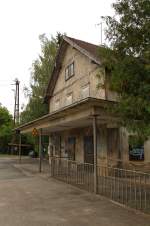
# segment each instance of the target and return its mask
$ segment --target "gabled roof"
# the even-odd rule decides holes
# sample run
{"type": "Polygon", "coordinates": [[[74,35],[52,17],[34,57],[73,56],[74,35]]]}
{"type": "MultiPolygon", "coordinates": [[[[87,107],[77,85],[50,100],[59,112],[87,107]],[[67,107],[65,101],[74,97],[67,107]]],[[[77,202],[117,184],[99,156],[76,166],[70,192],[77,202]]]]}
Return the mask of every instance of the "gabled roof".
{"type": "Polygon", "coordinates": [[[98,48],[99,46],[93,44],[80,40],[72,38],[67,36],[63,36],[63,39],[61,44],[59,48],[56,56],[54,68],[49,81],[44,99],[45,102],[51,97],[56,84],[61,67],[61,63],[68,45],[70,45],[74,48],[76,49],[84,55],[88,57],[93,62],[96,64],[100,65],[101,64],[98,56],[98,48]]]}
{"type": "Polygon", "coordinates": [[[72,46],[77,49],[90,58],[94,61],[96,62],[94,63],[100,64],[99,58],[98,55],[98,50],[99,46],[94,44],[90,43],[80,40],[76,39],[66,36],[64,36],[64,40],[70,44],[72,46]]]}

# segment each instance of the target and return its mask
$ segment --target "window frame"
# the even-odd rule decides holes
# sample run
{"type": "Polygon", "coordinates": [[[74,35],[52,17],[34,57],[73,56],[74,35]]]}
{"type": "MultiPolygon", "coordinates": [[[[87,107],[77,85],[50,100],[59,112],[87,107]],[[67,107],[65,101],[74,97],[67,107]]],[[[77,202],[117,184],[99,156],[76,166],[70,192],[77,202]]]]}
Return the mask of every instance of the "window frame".
{"type": "Polygon", "coordinates": [[[65,70],[65,81],[69,80],[69,79],[75,75],[75,66],[74,61],[68,65],[65,70]]]}
{"type": "Polygon", "coordinates": [[[67,94],[66,97],[65,105],[68,106],[72,104],[73,102],[73,92],[71,92],[67,94]],[[71,97],[71,103],[67,103],[69,102],[66,100],[70,100],[66,98],[71,97]]]}
{"type": "Polygon", "coordinates": [[[90,97],[90,84],[89,83],[85,84],[87,85],[81,86],[81,99],[85,99],[89,97],[90,97]],[[88,94],[87,96],[83,94],[85,94],[85,89],[88,88],[87,92],[88,91],[87,95],[88,94]]]}

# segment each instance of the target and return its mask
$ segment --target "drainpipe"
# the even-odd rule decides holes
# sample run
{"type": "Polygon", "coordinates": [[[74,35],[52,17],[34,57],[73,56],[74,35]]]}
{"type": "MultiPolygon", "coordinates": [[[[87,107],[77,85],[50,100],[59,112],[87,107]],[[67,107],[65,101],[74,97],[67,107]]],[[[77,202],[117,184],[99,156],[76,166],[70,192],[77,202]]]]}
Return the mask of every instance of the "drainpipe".
{"type": "Polygon", "coordinates": [[[40,129],[39,132],[39,171],[41,174],[42,168],[42,129],[40,129]]]}
{"type": "Polygon", "coordinates": [[[94,150],[94,193],[97,193],[97,126],[96,117],[94,114],[93,119],[93,136],[94,150]]]}

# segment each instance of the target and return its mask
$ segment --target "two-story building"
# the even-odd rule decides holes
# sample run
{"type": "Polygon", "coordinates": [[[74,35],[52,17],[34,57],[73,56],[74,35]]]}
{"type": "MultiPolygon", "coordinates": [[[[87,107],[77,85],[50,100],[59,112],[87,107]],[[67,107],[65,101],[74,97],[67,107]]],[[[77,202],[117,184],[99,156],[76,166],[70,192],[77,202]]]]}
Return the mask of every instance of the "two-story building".
{"type": "MultiPolygon", "coordinates": [[[[113,107],[117,100],[117,95],[109,89],[109,86],[107,76],[101,64],[101,60],[98,54],[98,46],[79,40],[65,36],[64,36],[56,57],[54,68],[47,87],[45,98],[49,105],[49,114],[23,125],[18,128],[21,133],[30,133],[35,127],[41,134],[49,136],[49,147],[50,151],[54,156],[66,158],[79,162],[92,163],[97,162],[98,164],[102,164],[115,166],[119,163],[129,163],[129,152],[128,135],[125,129],[118,126],[118,119],[108,110],[113,107]]],[[[144,144],[144,156],[142,163],[150,162],[149,141],[144,144]]]]}

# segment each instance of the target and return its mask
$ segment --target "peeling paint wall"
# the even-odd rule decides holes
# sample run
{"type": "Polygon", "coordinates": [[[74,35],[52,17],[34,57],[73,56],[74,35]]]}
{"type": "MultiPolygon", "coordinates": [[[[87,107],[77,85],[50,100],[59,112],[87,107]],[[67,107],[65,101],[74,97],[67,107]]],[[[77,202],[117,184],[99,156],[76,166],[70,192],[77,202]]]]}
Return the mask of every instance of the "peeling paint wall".
{"type": "Polygon", "coordinates": [[[108,155],[107,150],[107,130],[106,126],[102,125],[100,125],[98,126],[97,135],[97,159],[98,157],[97,161],[98,165],[107,165],[107,159],[108,155]]]}
{"type": "MultiPolygon", "coordinates": [[[[92,136],[92,127],[88,127],[84,128],[81,128],[69,130],[64,131],[60,133],[61,137],[61,157],[67,158],[68,157],[67,152],[67,145],[66,145],[68,137],[74,137],[76,138],[75,153],[75,161],[80,162],[84,162],[84,136],[92,136]]],[[[102,127],[98,128],[97,140],[98,164],[107,164],[107,137],[106,135],[107,131],[106,127],[102,127]]],[[[51,139],[51,144],[54,144],[52,140],[51,139]]],[[[93,153],[94,155],[94,151],[93,149],[93,153]]]]}
{"type": "MultiPolygon", "coordinates": [[[[89,86],[89,92],[88,96],[101,99],[112,100],[117,100],[117,94],[109,89],[109,84],[106,85],[105,75],[96,64],[92,63],[90,59],[75,49],[68,45],[62,64],[62,66],[51,100],[50,99],[49,111],[52,112],[59,109],[55,109],[55,104],[59,99],[59,107],[57,102],[57,107],[60,109],[66,105],[66,96],[72,92],[73,102],[77,102],[86,97],[82,97],[82,90],[84,86],[89,86]],[[75,75],[66,81],[65,80],[65,69],[70,63],[74,62],[75,71],[75,75]],[[100,87],[97,86],[100,84],[100,87]]],[[[67,157],[65,150],[66,140],[68,136],[76,136],[76,151],[75,160],[80,162],[84,162],[84,150],[83,152],[84,146],[83,137],[86,133],[86,128],[82,129],[77,129],[65,131],[61,132],[61,152],[63,157],[67,157]]],[[[108,159],[107,128],[100,126],[98,132],[98,141],[97,139],[98,145],[98,164],[104,163],[106,164],[108,163],[108,159]]],[[[119,144],[120,152],[118,157],[118,149],[111,157],[119,160],[119,158],[126,163],[129,163],[129,154],[128,133],[125,128],[119,128],[119,144]]],[[[143,163],[150,162],[150,139],[144,145],[144,149],[145,159],[143,163]]]]}
{"type": "MultiPolygon", "coordinates": [[[[83,145],[83,129],[73,129],[71,130],[67,130],[60,133],[61,137],[61,157],[66,158],[68,158],[67,147],[68,149],[67,145],[68,139],[70,137],[74,137],[76,138],[75,151],[75,161],[82,162],[84,162],[84,158],[83,145]]],[[[52,141],[51,142],[54,146],[54,142],[52,141]]]]}
{"type": "Polygon", "coordinates": [[[66,96],[71,93],[72,93],[73,98],[73,102],[76,102],[84,98],[82,94],[82,90],[85,86],[89,85],[89,92],[88,96],[101,99],[106,99],[105,89],[104,84],[105,80],[105,76],[100,70],[97,64],[94,64],[89,58],[82,54],[78,51],[70,46],[68,46],[62,63],[62,67],[52,96],[50,100],[49,109],[50,112],[57,110],[55,106],[57,101],[57,104],[59,99],[59,109],[65,106],[66,104],[66,96]],[[66,81],[65,78],[65,70],[68,65],[72,63],[73,61],[74,63],[75,73],[76,74],[66,81]],[[100,88],[97,84],[101,84],[100,88]]]}
{"type": "MultiPolygon", "coordinates": [[[[145,143],[144,148],[145,160],[143,161],[129,161],[129,150],[128,137],[128,133],[126,129],[124,128],[120,128],[119,130],[118,137],[118,141],[119,143],[117,148],[116,146],[116,151],[114,148],[110,153],[108,142],[108,129],[106,126],[102,125],[98,125],[97,132],[97,161],[98,165],[107,165],[114,167],[129,167],[133,168],[133,166],[137,164],[139,166],[145,164],[149,164],[150,162],[150,153],[149,149],[150,145],[150,140],[149,140],[145,143]]],[[[79,128],[68,130],[63,131],[57,134],[61,136],[61,157],[66,158],[68,158],[67,147],[67,142],[69,137],[75,137],[76,141],[75,148],[75,161],[80,162],[85,162],[84,143],[84,137],[87,136],[92,136],[93,131],[92,129],[92,125],[91,127],[79,128]]],[[[51,139],[50,143],[54,145],[55,145],[53,141],[51,139]]],[[[52,149],[55,150],[55,147],[52,149]]],[[[54,154],[55,156],[55,152],[54,150],[54,154]]]]}

